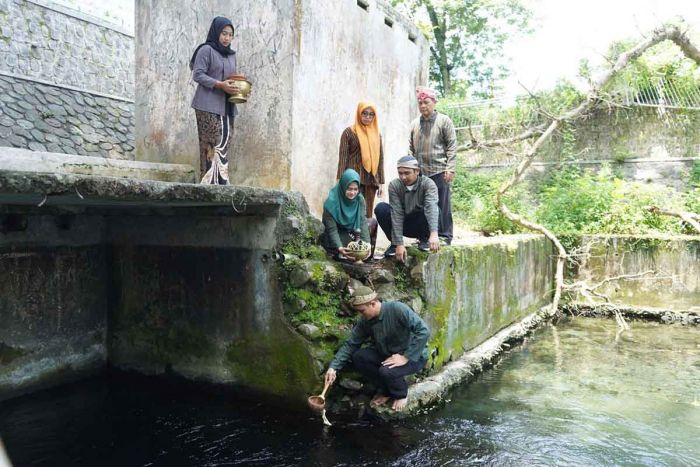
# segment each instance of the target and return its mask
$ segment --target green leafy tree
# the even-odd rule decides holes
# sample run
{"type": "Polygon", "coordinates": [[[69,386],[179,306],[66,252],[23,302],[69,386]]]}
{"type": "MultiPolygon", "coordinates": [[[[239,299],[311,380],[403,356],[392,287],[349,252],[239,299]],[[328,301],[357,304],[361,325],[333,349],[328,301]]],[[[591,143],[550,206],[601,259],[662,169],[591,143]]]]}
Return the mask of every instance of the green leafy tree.
{"type": "Polygon", "coordinates": [[[507,64],[503,57],[503,48],[507,39],[528,31],[531,13],[519,0],[392,0],[392,4],[400,11],[412,18],[423,32],[430,43],[431,60],[430,65],[430,77],[443,96],[458,95],[465,95],[469,89],[473,95],[488,96],[493,94],[494,82],[504,77],[507,70],[507,64]]]}

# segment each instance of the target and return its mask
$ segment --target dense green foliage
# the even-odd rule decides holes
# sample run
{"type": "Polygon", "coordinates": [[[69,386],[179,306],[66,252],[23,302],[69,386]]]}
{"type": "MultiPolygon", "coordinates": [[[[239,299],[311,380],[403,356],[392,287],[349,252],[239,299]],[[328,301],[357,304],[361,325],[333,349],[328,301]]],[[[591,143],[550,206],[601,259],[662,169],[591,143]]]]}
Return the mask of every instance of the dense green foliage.
{"type": "MultiPolygon", "coordinates": [[[[468,224],[471,228],[489,234],[504,234],[517,233],[521,231],[519,227],[511,222],[498,211],[496,204],[496,194],[498,189],[511,174],[504,172],[492,175],[467,174],[464,170],[459,170],[453,183],[452,192],[453,211],[458,219],[468,224]]],[[[515,211],[524,214],[530,214],[534,211],[527,189],[522,185],[517,185],[512,193],[507,194],[506,201],[508,206],[515,211]]]]}
{"type": "Polygon", "coordinates": [[[695,162],[689,174],[689,188],[686,194],[686,204],[688,211],[698,214],[700,214],[700,162],[695,162]]]}
{"type": "MultiPolygon", "coordinates": [[[[506,202],[510,209],[541,224],[560,235],[605,233],[610,234],[621,234],[690,233],[677,218],[652,214],[646,210],[649,205],[677,211],[682,210],[698,211],[700,189],[696,186],[684,193],[662,185],[650,183],[629,182],[615,176],[609,168],[605,167],[597,173],[583,170],[574,165],[568,165],[561,169],[554,171],[534,189],[520,184],[508,196],[506,202]]],[[[499,213],[495,206],[495,192],[509,174],[502,172],[490,175],[460,174],[456,180],[453,193],[453,204],[457,217],[465,222],[471,229],[493,233],[514,233],[519,229],[499,213]]],[[[698,165],[690,173],[690,186],[694,177],[700,178],[698,165]]]]}
{"type": "Polygon", "coordinates": [[[430,78],[443,96],[459,95],[463,97],[468,95],[485,97],[493,94],[499,80],[506,76],[507,62],[502,53],[507,40],[528,32],[532,14],[521,0],[392,0],[392,5],[412,19],[423,33],[430,44],[431,55],[430,66],[430,78]]]}

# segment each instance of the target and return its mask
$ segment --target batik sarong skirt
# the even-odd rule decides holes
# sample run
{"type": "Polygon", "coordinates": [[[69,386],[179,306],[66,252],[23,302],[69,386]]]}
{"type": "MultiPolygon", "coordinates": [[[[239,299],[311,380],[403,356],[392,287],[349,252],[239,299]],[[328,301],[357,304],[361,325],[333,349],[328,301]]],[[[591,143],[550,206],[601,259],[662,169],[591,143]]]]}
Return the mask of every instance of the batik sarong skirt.
{"type": "Polygon", "coordinates": [[[233,136],[234,118],[227,115],[223,116],[205,111],[195,110],[198,130],[200,157],[200,175],[202,184],[216,184],[225,185],[229,184],[228,162],[229,160],[228,153],[233,136]]]}

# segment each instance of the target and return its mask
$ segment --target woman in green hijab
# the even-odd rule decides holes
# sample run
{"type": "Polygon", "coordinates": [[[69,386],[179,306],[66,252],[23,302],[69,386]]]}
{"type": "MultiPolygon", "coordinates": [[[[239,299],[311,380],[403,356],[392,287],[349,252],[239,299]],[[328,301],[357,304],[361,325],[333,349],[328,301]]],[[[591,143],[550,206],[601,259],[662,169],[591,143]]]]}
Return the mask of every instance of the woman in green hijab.
{"type": "Polygon", "coordinates": [[[359,193],[360,177],[354,169],[347,169],[343,173],[338,183],[331,189],[325,202],[322,219],[325,229],[322,239],[322,243],[327,250],[333,253],[335,259],[345,259],[347,253],[345,247],[350,241],[359,240],[369,243],[370,239],[367,220],[365,216],[366,210],[366,204],[363,195],[359,193]]]}

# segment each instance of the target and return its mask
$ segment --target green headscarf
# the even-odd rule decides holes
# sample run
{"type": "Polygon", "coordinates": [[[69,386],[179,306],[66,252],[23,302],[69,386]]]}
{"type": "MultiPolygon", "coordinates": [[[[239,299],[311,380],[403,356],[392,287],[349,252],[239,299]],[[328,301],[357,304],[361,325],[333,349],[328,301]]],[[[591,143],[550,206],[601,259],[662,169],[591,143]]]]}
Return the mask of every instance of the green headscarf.
{"type": "Polygon", "coordinates": [[[352,182],[356,182],[360,187],[360,176],[354,169],[347,169],[343,173],[338,183],[332,187],[324,204],[324,209],[328,211],[335,220],[337,224],[349,230],[360,230],[362,218],[365,214],[361,207],[361,201],[365,197],[360,193],[352,200],[346,198],[345,193],[348,187],[352,182]]]}

